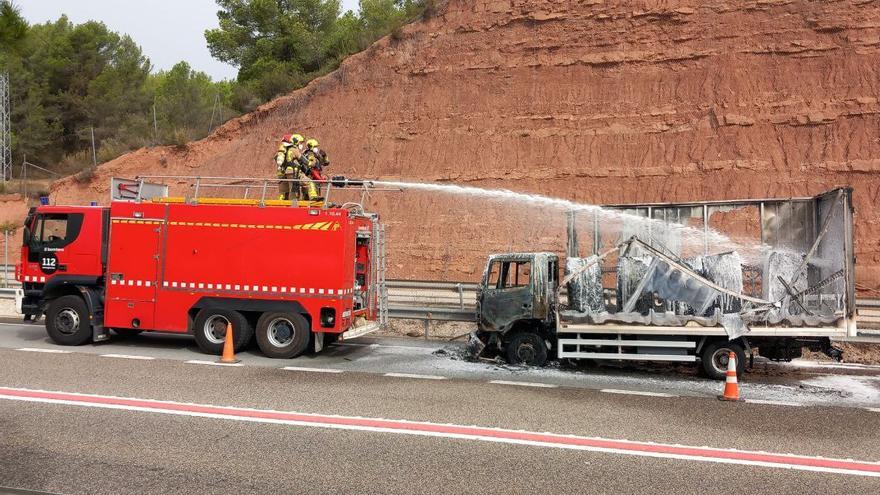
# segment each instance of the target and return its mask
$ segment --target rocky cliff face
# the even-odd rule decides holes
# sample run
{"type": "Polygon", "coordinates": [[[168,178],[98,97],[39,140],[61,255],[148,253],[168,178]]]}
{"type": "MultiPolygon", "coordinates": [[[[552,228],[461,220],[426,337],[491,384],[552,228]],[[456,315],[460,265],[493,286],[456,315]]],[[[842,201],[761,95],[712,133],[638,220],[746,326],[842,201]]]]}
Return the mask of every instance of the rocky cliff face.
{"type": "MultiPolygon", "coordinates": [[[[53,192],[58,202],[104,199],[109,176],[147,173],[268,176],[274,171],[270,158],[281,134],[291,131],[317,137],[334,159],[331,172],[350,176],[444,182],[536,192],[591,203],[611,203],[811,195],[837,185],[855,186],[859,283],[877,287],[880,282],[880,216],[875,208],[880,190],[880,1],[820,2],[785,0],[682,2],[559,0],[450,0],[431,19],[408,26],[397,39],[387,38],[348,60],[337,71],[220,128],[211,137],[184,147],[140,150],[103,165],[89,186],[69,180],[56,184],[53,192]]],[[[479,274],[487,251],[515,249],[562,249],[563,218],[536,208],[497,204],[442,195],[412,192],[375,195],[371,206],[383,214],[388,226],[390,277],[469,279],[479,274]]]]}

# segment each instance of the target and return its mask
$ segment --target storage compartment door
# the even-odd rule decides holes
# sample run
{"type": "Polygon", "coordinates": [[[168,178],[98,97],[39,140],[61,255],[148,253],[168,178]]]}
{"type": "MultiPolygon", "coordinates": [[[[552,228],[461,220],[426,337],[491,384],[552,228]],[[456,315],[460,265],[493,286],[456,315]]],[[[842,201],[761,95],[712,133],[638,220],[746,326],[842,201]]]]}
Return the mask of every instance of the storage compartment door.
{"type": "Polygon", "coordinates": [[[153,329],[159,265],[159,252],[165,220],[149,219],[133,219],[113,218],[111,225],[105,320],[105,326],[112,328],[138,328],[153,329]]]}

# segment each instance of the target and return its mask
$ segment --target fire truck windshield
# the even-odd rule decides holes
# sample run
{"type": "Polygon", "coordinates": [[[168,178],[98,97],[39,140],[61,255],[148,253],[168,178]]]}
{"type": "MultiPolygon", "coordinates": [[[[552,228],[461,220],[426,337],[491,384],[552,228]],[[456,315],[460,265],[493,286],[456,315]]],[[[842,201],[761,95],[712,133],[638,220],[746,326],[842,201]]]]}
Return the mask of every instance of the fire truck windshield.
{"type": "Polygon", "coordinates": [[[83,213],[42,213],[37,215],[30,233],[29,245],[31,249],[31,261],[37,261],[39,255],[42,251],[60,249],[72,243],[78,237],[83,221],[83,213]]]}

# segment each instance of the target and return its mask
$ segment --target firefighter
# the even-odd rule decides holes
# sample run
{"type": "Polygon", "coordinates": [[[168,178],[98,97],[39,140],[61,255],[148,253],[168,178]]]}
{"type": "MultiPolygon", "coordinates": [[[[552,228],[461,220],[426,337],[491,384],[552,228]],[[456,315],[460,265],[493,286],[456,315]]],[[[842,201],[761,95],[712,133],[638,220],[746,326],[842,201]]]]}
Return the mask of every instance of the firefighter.
{"type": "MultiPolygon", "coordinates": [[[[303,135],[295,134],[289,134],[284,136],[275,157],[275,162],[277,166],[277,175],[279,179],[295,179],[299,178],[299,164],[302,159],[302,145],[304,141],[303,135]]],[[[291,192],[298,192],[298,190],[292,182],[279,182],[279,199],[286,200],[291,199],[291,192]]]]}
{"type": "Polygon", "coordinates": [[[329,161],[325,152],[319,148],[319,144],[317,140],[313,138],[307,141],[305,145],[305,149],[300,160],[301,165],[300,170],[301,175],[300,190],[300,197],[312,201],[319,199],[317,187],[314,181],[321,181],[325,180],[322,173],[324,167],[329,165],[329,161]]]}

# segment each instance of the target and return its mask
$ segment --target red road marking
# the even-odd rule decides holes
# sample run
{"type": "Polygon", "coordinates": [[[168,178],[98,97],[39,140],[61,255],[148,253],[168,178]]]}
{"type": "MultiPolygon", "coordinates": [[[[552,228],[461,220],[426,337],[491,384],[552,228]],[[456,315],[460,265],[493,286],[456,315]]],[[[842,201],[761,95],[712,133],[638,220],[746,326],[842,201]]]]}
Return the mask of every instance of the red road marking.
{"type": "Polygon", "coordinates": [[[773,467],[870,476],[880,476],[880,463],[807,456],[641,442],[470,426],[392,420],[252,409],[196,404],[190,404],[144,399],[22,389],[0,387],[0,398],[52,402],[62,401],[76,405],[128,409],[159,413],[195,415],[257,421],[287,422],[310,426],[376,430],[393,433],[402,433],[515,443],[650,456],[773,467]]]}

